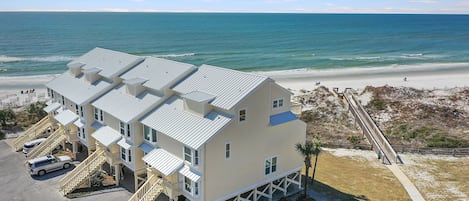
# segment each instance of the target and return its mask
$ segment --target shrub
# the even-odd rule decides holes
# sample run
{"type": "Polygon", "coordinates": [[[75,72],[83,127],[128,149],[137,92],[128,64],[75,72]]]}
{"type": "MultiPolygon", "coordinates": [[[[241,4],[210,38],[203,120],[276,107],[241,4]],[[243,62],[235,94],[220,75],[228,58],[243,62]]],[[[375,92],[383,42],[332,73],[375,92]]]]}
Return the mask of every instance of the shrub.
{"type": "Polygon", "coordinates": [[[375,110],[384,110],[386,107],[386,105],[384,101],[380,99],[374,99],[369,102],[368,106],[375,110]]]}

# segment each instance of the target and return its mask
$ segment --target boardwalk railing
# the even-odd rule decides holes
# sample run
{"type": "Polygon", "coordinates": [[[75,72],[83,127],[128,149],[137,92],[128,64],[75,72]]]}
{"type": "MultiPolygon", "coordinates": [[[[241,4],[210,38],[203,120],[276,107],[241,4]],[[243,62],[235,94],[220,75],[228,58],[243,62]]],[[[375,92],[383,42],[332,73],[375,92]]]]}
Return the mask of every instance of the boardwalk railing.
{"type": "Polygon", "coordinates": [[[378,151],[376,152],[383,157],[383,163],[390,164],[393,162],[400,162],[397,154],[392,147],[381,131],[377,126],[363,107],[353,95],[350,89],[346,89],[344,97],[349,105],[349,109],[355,118],[367,138],[373,146],[373,150],[378,151]]]}

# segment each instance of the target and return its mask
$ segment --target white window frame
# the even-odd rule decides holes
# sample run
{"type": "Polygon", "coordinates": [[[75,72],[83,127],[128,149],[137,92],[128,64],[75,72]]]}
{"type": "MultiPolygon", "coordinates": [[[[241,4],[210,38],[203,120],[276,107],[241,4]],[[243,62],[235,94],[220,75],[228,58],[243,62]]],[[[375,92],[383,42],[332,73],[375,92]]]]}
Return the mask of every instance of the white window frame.
{"type": "Polygon", "coordinates": [[[199,182],[195,182],[188,178],[189,177],[184,176],[183,179],[183,187],[184,191],[192,196],[198,196],[200,193],[200,184],[199,182]]]}
{"type": "Polygon", "coordinates": [[[75,111],[78,116],[79,114],[79,108],[78,104],[75,104],[75,111]]]}
{"type": "Polygon", "coordinates": [[[183,149],[183,157],[184,161],[190,164],[190,165],[197,166],[200,164],[201,160],[200,155],[200,151],[198,150],[193,149],[187,146],[184,146],[183,149]],[[186,153],[186,149],[190,151],[190,153],[186,153]],[[187,157],[190,158],[190,161],[187,160],[187,157]]]}
{"type": "Polygon", "coordinates": [[[144,125],[143,126],[143,137],[145,141],[152,144],[156,144],[158,141],[158,132],[154,129],[148,126],[144,125]],[[148,131],[149,137],[148,135],[149,139],[146,139],[146,133],[147,135],[146,131],[148,131]],[[146,130],[147,129],[149,130],[146,130]]]}
{"type": "Polygon", "coordinates": [[[132,151],[131,148],[127,149],[126,149],[122,147],[120,147],[120,159],[128,163],[131,163],[133,159],[132,155],[132,151]]]}
{"type": "Polygon", "coordinates": [[[224,148],[224,156],[225,160],[229,160],[231,157],[231,151],[232,149],[231,142],[226,142],[224,148]]]}
{"type": "Polygon", "coordinates": [[[84,110],[83,106],[80,106],[80,116],[83,117],[84,117],[84,110]]]}
{"type": "Polygon", "coordinates": [[[131,137],[131,130],[132,132],[131,124],[126,123],[122,121],[120,121],[119,124],[119,130],[120,134],[128,138],[131,137]],[[125,127],[122,127],[123,126],[125,127]]]}
{"type": "Polygon", "coordinates": [[[242,108],[238,110],[238,122],[241,123],[247,122],[247,108],[242,108]],[[244,118],[245,119],[241,120],[242,114],[241,116],[241,111],[243,111],[244,109],[244,118]]]}
{"type": "Polygon", "coordinates": [[[275,98],[277,99],[273,99],[272,102],[272,109],[276,110],[277,109],[283,108],[285,101],[284,103],[284,98],[275,98]]]}
{"type": "Polygon", "coordinates": [[[264,169],[264,174],[265,176],[270,175],[278,171],[278,156],[273,156],[265,159],[263,165],[264,163],[263,171],[264,169]],[[275,165],[274,164],[273,162],[275,157],[275,165]],[[269,165],[267,167],[267,163],[268,161],[269,165]],[[275,167],[275,171],[274,168],[274,166],[275,167]],[[268,173],[267,171],[268,169],[268,173]]]}
{"type": "Polygon", "coordinates": [[[95,107],[94,110],[94,119],[99,122],[103,123],[104,120],[103,115],[104,117],[103,112],[101,109],[100,109],[95,107]]]}

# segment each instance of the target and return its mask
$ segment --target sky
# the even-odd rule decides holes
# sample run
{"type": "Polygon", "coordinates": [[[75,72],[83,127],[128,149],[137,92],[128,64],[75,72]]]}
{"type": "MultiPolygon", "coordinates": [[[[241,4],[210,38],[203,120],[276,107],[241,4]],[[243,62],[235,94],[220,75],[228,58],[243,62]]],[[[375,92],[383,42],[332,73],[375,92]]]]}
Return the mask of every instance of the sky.
{"type": "Polygon", "coordinates": [[[420,13],[451,14],[469,14],[469,0],[0,0],[0,11],[97,11],[120,12],[266,12],[309,13],[420,13]]]}

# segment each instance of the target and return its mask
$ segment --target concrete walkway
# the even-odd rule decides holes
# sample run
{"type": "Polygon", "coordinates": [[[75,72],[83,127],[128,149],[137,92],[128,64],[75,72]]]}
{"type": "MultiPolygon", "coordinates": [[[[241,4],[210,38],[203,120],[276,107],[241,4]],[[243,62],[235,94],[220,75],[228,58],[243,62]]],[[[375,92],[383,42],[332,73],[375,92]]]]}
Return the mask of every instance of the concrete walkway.
{"type": "Polygon", "coordinates": [[[397,166],[394,162],[392,165],[386,165],[392,172],[395,176],[400,182],[404,187],[410,197],[413,201],[425,201],[425,200],[421,194],[417,189],[415,186],[409,179],[401,170],[398,165],[397,166]]]}

